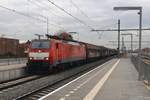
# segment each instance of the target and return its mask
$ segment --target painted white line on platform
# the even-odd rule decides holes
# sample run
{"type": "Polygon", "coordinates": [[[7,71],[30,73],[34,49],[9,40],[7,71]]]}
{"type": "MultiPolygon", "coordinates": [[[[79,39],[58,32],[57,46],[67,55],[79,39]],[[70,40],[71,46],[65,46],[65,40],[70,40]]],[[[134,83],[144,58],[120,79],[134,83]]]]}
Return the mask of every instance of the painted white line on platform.
{"type": "Polygon", "coordinates": [[[79,89],[76,88],[72,90],[76,91],[79,89]]]}
{"type": "Polygon", "coordinates": [[[73,91],[68,92],[71,94],[72,94],[75,92],[73,91]]]}
{"type": "Polygon", "coordinates": [[[69,94],[64,95],[67,97],[68,97],[71,95],[69,94]]]}
{"type": "Polygon", "coordinates": [[[72,83],[80,79],[86,75],[87,75],[92,72],[105,65],[106,64],[107,64],[113,60],[109,60],[111,61],[106,62],[103,64],[99,66],[88,72],[75,79],[70,82],[69,82],[61,87],[57,89],[52,92],[51,92],[48,94],[44,96],[37,100],[43,100],[54,93],[58,91],[72,83]]]}
{"type": "Polygon", "coordinates": [[[109,77],[118,64],[120,62],[120,58],[113,66],[102,78],[91,91],[87,94],[83,100],[93,100],[96,95],[102,87],[109,77]]]}
{"type": "Polygon", "coordinates": [[[65,98],[61,98],[60,100],[65,100],[65,98]]]}

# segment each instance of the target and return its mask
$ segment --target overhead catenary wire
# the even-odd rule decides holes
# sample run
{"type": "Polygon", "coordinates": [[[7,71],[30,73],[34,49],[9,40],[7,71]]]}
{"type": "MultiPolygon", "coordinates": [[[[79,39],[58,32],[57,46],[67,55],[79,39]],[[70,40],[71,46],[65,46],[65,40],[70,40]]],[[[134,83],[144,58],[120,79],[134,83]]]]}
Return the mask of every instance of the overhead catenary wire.
{"type": "Polygon", "coordinates": [[[85,22],[74,16],[70,13],[68,12],[64,9],[50,0],[47,0],[47,1],[59,9],[73,18],[82,24],[86,26],[91,29],[95,29],[94,28],[87,24],[85,22]]]}
{"type": "MultiPolygon", "coordinates": [[[[91,21],[92,21],[88,15],[83,11],[71,0],[70,0],[72,5],[77,9],[79,10],[82,15],[83,15],[91,21]]],[[[97,32],[98,34],[100,33],[98,32],[97,32]]],[[[89,26],[91,27],[93,26],[89,26]]],[[[94,28],[92,28],[92,29],[93,29],[94,28]]]]}
{"type": "Polygon", "coordinates": [[[58,17],[63,17],[58,15],[58,14],[54,13],[54,11],[52,11],[52,10],[50,11],[51,8],[50,7],[47,8],[42,6],[43,4],[44,6],[49,6],[44,4],[45,4],[38,0],[35,0],[33,1],[33,0],[27,0],[33,4],[41,8],[46,11],[58,17]],[[49,10],[48,8],[50,8],[49,10]],[[34,2],[35,1],[35,2],[34,2]],[[42,5],[41,4],[42,4],[42,5]]]}
{"type": "MultiPolygon", "coordinates": [[[[33,3],[31,4],[33,4],[41,8],[42,8],[42,9],[47,11],[47,9],[36,3],[31,0],[27,0],[33,3]]],[[[57,24],[52,23],[48,23],[51,25],[56,26],[62,29],[63,29],[63,27],[57,24]]],[[[46,18],[46,16],[41,15],[37,15],[44,18],[46,18]]],[[[48,12],[50,12],[49,10],[48,12]]],[[[57,15],[56,14],[56,16],[57,16],[57,15]]],[[[48,17],[47,16],[47,18],[48,18],[48,17]]]]}
{"type": "MultiPolygon", "coordinates": [[[[0,8],[2,8],[15,13],[26,17],[31,18],[35,20],[41,21],[42,22],[47,23],[47,21],[40,18],[35,17],[25,13],[23,13],[14,9],[13,9],[0,5],[0,8]]],[[[64,28],[62,27],[61,26],[50,23],[49,24],[51,25],[59,27],[60,28],[64,28]]],[[[46,17],[39,14],[36,15],[43,18],[47,18],[46,17]]]]}
{"type": "Polygon", "coordinates": [[[79,10],[81,14],[88,18],[90,20],[91,20],[89,16],[82,10],[71,0],[70,0],[72,5],[77,9],[79,10]]]}
{"type": "MultiPolygon", "coordinates": [[[[79,5],[75,4],[72,0],[70,0],[73,6],[80,11],[80,13],[90,20],[91,21],[93,20],[79,7],[77,6],[79,5]]],[[[102,26],[105,27],[112,26],[112,23],[110,26],[110,24],[106,26],[102,26]]],[[[113,24],[116,25],[118,23],[113,24]]],[[[96,24],[96,26],[97,26],[97,25],[96,24]]]]}
{"type": "MultiPolygon", "coordinates": [[[[16,10],[16,9],[9,8],[2,5],[0,5],[0,8],[4,9],[17,14],[23,16],[36,20],[40,21],[41,22],[47,23],[47,18],[46,20],[36,17],[30,15],[16,10]]],[[[49,23],[50,25],[60,27],[58,28],[63,28],[61,27],[51,23],[49,23]]],[[[37,14],[36,15],[43,18],[45,18],[47,17],[37,14]]]]}
{"type": "MultiPolygon", "coordinates": [[[[49,6],[38,0],[35,1],[41,4],[45,4],[44,5],[49,7],[49,6]]],[[[59,17],[63,17],[62,16],[56,15],[58,14],[53,13],[55,15],[59,17]]],[[[52,12],[51,13],[55,10],[51,11],[48,12],[52,12]]],[[[85,16],[87,17],[86,13],[85,16]]],[[[84,13],[83,10],[82,12],[84,13]]],[[[30,0],[30,1],[31,1],[32,0],[30,0]]],[[[55,6],[55,5],[54,4],[54,6],[55,6]]],[[[51,9],[52,9],[52,8],[51,7],[51,9]]],[[[47,9],[46,8],[46,10],[47,10],[47,9]]],[[[89,27],[90,27],[90,26],[89,25],[89,27]]]]}
{"type": "Polygon", "coordinates": [[[2,8],[7,10],[18,14],[26,17],[32,18],[32,19],[44,22],[47,22],[39,18],[34,17],[28,14],[20,12],[14,9],[13,9],[0,5],[0,8],[2,8]]]}
{"type": "MultiPolygon", "coordinates": [[[[92,21],[90,17],[82,10],[77,6],[79,5],[77,5],[71,0],[70,0],[71,4],[77,9],[79,10],[81,14],[85,16],[85,17],[91,21],[92,21]]],[[[101,39],[102,35],[104,32],[103,30],[101,33],[98,31],[94,31],[97,32],[98,36],[99,34],[98,38],[101,39]]],[[[109,26],[111,26],[110,24],[109,26]]],[[[104,27],[106,27],[105,25],[104,27]]],[[[96,26],[97,26],[97,25],[96,24],[96,26]]],[[[107,26],[108,26],[108,25],[107,24],[107,26]]]]}
{"type": "MultiPolygon", "coordinates": [[[[97,29],[95,30],[90,30],[93,31],[118,31],[118,29],[97,29]]],[[[138,31],[140,29],[134,28],[130,28],[126,29],[120,29],[120,31],[138,31]]],[[[142,28],[143,31],[149,31],[150,29],[150,28],[142,28]]]]}

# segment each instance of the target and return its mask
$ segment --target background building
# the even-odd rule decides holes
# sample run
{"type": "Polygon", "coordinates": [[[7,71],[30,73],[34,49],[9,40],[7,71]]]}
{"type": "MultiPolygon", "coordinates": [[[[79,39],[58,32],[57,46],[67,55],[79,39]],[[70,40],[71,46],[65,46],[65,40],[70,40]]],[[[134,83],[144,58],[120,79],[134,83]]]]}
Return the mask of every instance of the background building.
{"type": "Polygon", "coordinates": [[[19,40],[17,39],[5,38],[1,37],[0,40],[0,56],[18,56],[18,50],[19,40]]]}
{"type": "Polygon", "coordinates": [[[17,39],[8,38],[0,37],[0,56],[1,58],[6,57],[26,57],[27,55],[28,48],[30,44],[30,41],[28,41],[24,43],[19,43],[19,40],[17,39]]]}
{"type": "Polygon", "coordinates": [[[17,54],[21,57],[26,57],[28,52],[28,48],[29,48],[31,42],[28,40],[28,41],[24,43],[20,43],[19,46],[19,52],[18,53],[20,54],[17,54]]]}

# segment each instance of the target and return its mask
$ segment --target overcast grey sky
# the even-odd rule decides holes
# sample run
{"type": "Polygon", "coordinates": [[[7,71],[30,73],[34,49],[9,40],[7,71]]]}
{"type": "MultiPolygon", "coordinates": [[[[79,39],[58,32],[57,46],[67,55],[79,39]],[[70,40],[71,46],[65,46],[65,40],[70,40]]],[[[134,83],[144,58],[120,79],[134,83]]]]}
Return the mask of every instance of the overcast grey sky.
{"type": "MultiPolygon", "coordinates": [[[[46,0],[0,0],[0,6],[2,6],[17,10],[18,11],[34,17],[34,18],[38,18],[42,20],[41,21],[20,15],[2,8],[0,8],[0,35],[4,34],[5,36],[6,37],[17,38],[21,40],[21,41],[30,40],[35,38],[34,34],[36,33],[41,34],[45,34],[46,32],[46,22],[45,24],[46,19],[40,16],[45,16],[49,18],[49,30],[50,34],[52,34],[57,31],[60,30],[71,31],[75,31],[79,33],[79,40],[99,45],[102,45],[112,47],[108,41],[113,40],[117,40],[117,32],[99,32],[99,34],[95,32],[91,32],[89,28],[86,26],[80,23],[51,4],[46,0]]],[[[117,28],[117,20],[120,19],[121,21],[121,27],[124,28],[138,28],[138,15],[136,11],[132,11],[118,12],[113,11],[113,7],[116,6],[142,6],[143,8],[143,27],[150,28],[150,20],[149,22],[150,15],[150,11],[149,13],[150,8],[149,3],[150,5],[150,0],[52,0],[53,2],[61,7],[74,16],[83,21],[88,25],[89,25],[96,29],[104,29],[117,28]]],[[[144,35],[143,40],[149,40],[150,34],[149,36],[145,36],[144,35]]],[[[124,40],[130,40],[130,36],[126,36],[124,40]]],[[[142,33],[145,35],[148,35],[149,31],[146,31],[142,33]]],[[[134,39],[136,40],[139,38],[135,36],[134,39]]],[[[74,38],[77,39],[78,37],[74,35],[74,38]]],[[[131,33],[137,34],[137,32],[133,32],[131,33]]],[[[148,47],[149,44],[144,45],[148,47]]]]}

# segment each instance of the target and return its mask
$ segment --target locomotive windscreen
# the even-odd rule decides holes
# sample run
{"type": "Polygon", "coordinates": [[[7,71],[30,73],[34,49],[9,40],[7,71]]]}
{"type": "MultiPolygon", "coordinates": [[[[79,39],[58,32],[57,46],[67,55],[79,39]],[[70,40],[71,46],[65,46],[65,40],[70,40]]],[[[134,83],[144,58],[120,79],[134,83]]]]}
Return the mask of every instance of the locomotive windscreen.
{"type": "Polygon", "coordinates": [[[50,48],[50,41],[46,40],[40,40],[36,41],[32,41],[31,46],[33,49],[45,49],[50,48]]]}

